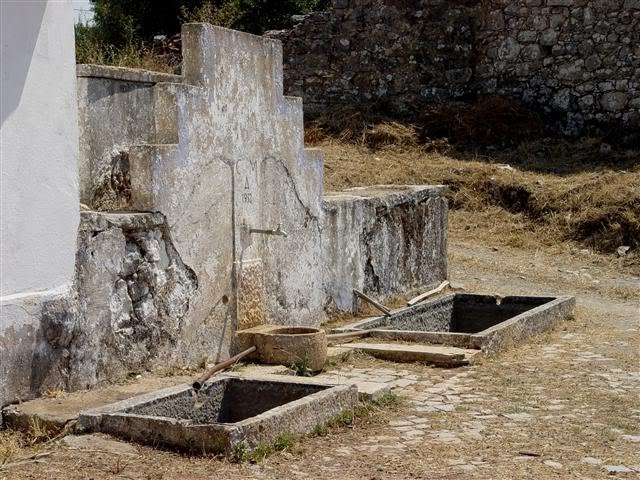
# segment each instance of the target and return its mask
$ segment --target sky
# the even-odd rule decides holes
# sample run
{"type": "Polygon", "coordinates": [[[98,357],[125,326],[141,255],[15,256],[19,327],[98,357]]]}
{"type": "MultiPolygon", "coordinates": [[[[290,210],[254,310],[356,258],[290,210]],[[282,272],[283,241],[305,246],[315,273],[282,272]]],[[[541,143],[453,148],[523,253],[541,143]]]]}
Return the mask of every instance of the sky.
{"type": "Polygon", "coordinates": [[[86,22],[92,20],[92,9],[91,4],[89,0],[72,0],[72,3],[74,11],[74,18],[76,23],[80,21],[86,22]]]}

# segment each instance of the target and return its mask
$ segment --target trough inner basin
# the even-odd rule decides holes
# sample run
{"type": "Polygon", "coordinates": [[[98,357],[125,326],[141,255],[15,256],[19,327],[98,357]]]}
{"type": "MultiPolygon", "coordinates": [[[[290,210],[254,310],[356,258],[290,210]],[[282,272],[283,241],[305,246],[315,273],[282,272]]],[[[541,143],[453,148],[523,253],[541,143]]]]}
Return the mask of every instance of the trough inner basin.
{"type": "Polygon", "coordinates": [[[198,394],[198,402],[202,405],[196,408],[193,391],[187,390],[126,409],[122,413],[149,416],[167,417],[190,421],[194,424],[229,423],[235,423],[255,416],[277,407],[302,398],[308,395],[324,390],[329,387],[322,385],[300,384],[278,384],[255,380],[242,380],[231,378],[227,378],[205,385],[198,394]]]}
{"type": "Polygon", "coordinates": [[[540,297],[512,296],[501,298],[491,295],[463,294],[452,294],[437,300],[412,307],[393,314],[387,317],[380,317],[358,324],[357,329],[385,329],[434,332],[471,333],[478,333],[532,309],[554,300],[554,297],[540,297]]]}

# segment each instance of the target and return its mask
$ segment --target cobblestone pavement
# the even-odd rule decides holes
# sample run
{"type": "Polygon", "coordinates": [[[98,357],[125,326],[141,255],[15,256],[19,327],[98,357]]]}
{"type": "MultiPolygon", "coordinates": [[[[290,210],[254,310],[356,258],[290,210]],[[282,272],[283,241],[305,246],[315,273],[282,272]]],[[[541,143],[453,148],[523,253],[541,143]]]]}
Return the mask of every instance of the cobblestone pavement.
{"type": "MultiPolygon", "coordinates": [[[[598,478],[611,475],[640,477],[640,453],[633,455],[633,451],[640,452],[640,353],[633,354],[634,345],[638,347],[638,329],[632,325],[620,332],[613,330],[603,337],[582,331],[586,325],[572,322],[556,331],[484,364],[452,370],[428,368],[407,370],[399,364],[383,367],[362,368],[346,366],[323,376],[330,380],[389,386],[407,404],[404,415],[389,420],[383,431],[367,436],[355,445],[339,446],[334,452],[337,457],[349,458],[355,455],[372,454],[382,457],[400,457],[413,454],[418,446],[449,445],[456,452],[456,446],[483,443],[490,441],[502,443],[511,451],[509,461],[518,464],[534,464],[546,474],[582,478],[598,478]],[[528,442],[528,437],[536,432],[558,428],[577,429],[579,425],[588,425],[594,431],[581,433],[605,435],[609,444],[622,446],[617,456],[615,448],[575,449],[584,453],[567,458],[572,444],[558,445],[555,453],[534,441],[528,442]],[[593,404],[597,396],[602,396],[602,404],[593,404]],[[500,370],[513,375],[505,379],[500,370]],[[619,352],[628,352],[620,358],[619,352]]],[[[484,455],[446,458],[446,465],[453,471],[464,473],[490,471],[493,465],[484,455]]]]}

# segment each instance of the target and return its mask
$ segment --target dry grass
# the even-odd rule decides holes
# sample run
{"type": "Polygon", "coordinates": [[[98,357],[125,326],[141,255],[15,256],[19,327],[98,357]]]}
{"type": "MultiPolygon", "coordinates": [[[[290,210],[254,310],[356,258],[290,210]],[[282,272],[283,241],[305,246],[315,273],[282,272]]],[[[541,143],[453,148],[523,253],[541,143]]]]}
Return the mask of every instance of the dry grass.
{"type": "Polygon", "coordinates": [[[315,118],[305,126],[305,143],[314,144],[329,139],[375,148],[387,145],[406,146],[417,146],[419,142],[419,132],[417,127],[412,124],[401,123],[372,112],[349,108],[339,108],[341,109],[329,110],[315,118]]]}
{"type": "Polygon", "coordinates": [[[80,51],[77,52],[77,63],[95,64],[121,67],[136,68],[153,71],[168,73],[175,73],[176,65],[168,62],[166,58],[155,53],[149,48],[139,45],[126,46],[120,49],[116,49],[109,45],[93,44],[85,47],[80,51]]]}
{"type": "Polygon", "coordinates": [[[44,392],[43,396],[47,398],[51,398],[58,399],[63,398],[67,395],[66,394],[63,390],[55,389],[49,389],[44,392]]]}
{"type": "Polygon", "coordinates": [[[12,430],[4,430],[0,432],[0,466],[8,463],[14,460],[16,456],[20,453],[24,443],[23,440],[23,434],[17,432],[12,430]]]}
{"type": "MultiPolygon", "coordinates": [[[[554,244],[560,242],[573,242],[578,249],[585,247],[604,252],[613,252],[621,245],[633,247],[628,262],[638,261],[636,251],[640,245],[640,155],[636,152],[625,152],[624,157],[628,170],[622,171],[612,165],[602,165],[597,169],[558,174],[549,172],[553,166],[538,161],[538,171],[525,170],[508,165],[487,162],[487,158],[462,155],[450,148],[434,148],[430,151],[420,146],[388,146],[372,149],[360,143],[347,142],[340,139],[327,139],[314,145],[325,151],[325,189],[340,190],[350,187],[379,184],[444,184],[450,187],[448,195],[453,212],[452,223],[459,217],[464,225],[460,228],[474,236],[484,232],[495,242],[516,247],[554,244]]],[[[503,151],[492,160],[504,160],[509,153],[503,151]]],[[[574,165],[574,160],[568,159],[564,165],[574,165]]]]}

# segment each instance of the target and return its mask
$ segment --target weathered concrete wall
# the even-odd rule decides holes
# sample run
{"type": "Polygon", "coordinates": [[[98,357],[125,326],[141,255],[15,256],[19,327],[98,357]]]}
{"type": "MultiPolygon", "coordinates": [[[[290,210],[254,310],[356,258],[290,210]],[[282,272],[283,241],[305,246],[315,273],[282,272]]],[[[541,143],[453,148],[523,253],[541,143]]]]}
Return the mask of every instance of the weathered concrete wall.
{"type": "Polygon", "coordinates": [[[415,0],[407,2],[393,2],[385,0],[336,0],[331,11],[313,13],[303,17],[292,30],[268,33],[269,37],[283,40],[285,59],[285,92],[302,97],[309,113],[317,113],[333,105],[376,105],[401,115],[418,116],[425,105],[433,101],[472,98],[478,94],[495,93],[521,100],[547,113],[550,126],[571,134],[592,130],[623,127],[632,135],[640,125],[640,3],[636,0],[518,0],[459,0],[448,2],[437,0],[415,0]]]}
{"type": "MultiPolygon", "coordinates": [[[[88,65],[78,67],[82,149],[81,154],[82,201],[95,210],[160,212],[166,219],[166,231],[176,252],[197,281],[170,352],[139,351],[137,357],[143,366],[159,358],[174,362],[189,362],[204,357],[226,358],[235,329],[253,315],[262,321],[286,324],[317,324],[324,318],[321,273],[320,240],[322,189],[322,157],[318,152],[304,150],[301,100],[282,96],[281,46],[276,41],[201,24],[190,24],[183,27],[184,76],[163,75],[88,65]],[[278,224],[288,237],[251,233],[251,229],[274,230],[278,224]]],[[[101,363],[103,371],[125,363],[120,352],[112,351],[101,363]]],[[[154,322],[153,308],[149,317],[136,316],[139,327],[154,322]]],[[[119,296],[116,286],[100,293],[107,299],[119,296]]],[[[123,297],[126,304],[137,301],[129,293],[123,297]]],[[[101,324],[97,318],[88,324],[101,324]]],[[[151,341],[147,336],[137,342],[151,341]]]]}
{"type": "Polygon", "coordinates": [[[79,220],[77,164],[78,158],[73,21],[71,2],[41,0],[26,2],[8,0],[0,2],[1,71],[0,130],[1,173],[0,226],[0,405],[29,392],[33,350],[43,304],[66,293],[73,280],[77,225],[79,220]]]}
{"type": "MultiPolygon", "coordinates": [[[[154,101],[154,85],[161,82],[180,83],[183,78],[179,76],[131,69],[90,65],[77,65],[78,122],[80,134],[80,197],[82,203],[103,210],[118,209],[112,202],[123,202],[122,196],[126,196],[128,185],[123,183],[126,178],[119,178],[117,165],[112,165],[113,162],[122,161],[115,152],[121,147],[131,145],[160,143],[162,139],[156,139],[157,130],[152,106],[154,101]],[[112,170],[116,170],[116,174],[111,176],[112,170]]],[[[161,143],[175,143],[174,140],[161,143]]]]}
{"type": "Polygon", "coordinates": [[[325,198],[326,220],[323,247],[325,263],[325,290],[327,295],[326,304],[328,309],[353,310],[354,306],[353,288],[379,299],[390,298],[404,292],[439,283],[447,278],[447,201],[444,195],[446,187],[438,186],[425,187],[413,186],[377,186],[365,188],[353,188],[343,192],[328,194],[325,198]]]}
{"type": "MultiPolygon", "coordinates": [[[[318,325],[325,317],[325,306],[351,309],[341,298],[355,286],[384,298],[446,277],[446,205],[441,188],[402,188],[400,192],[388,187],[333,196],[323,204],[323,164],[321,152],[304,149],[301,100],[282,95],[282,49],[277,41],[203,24],[190,24],[183,27],[183,77],[110,67],[79,66],[77,71],[81,145],[80,168],[82,209],[73,289],[26,310],[31,319],[28,342],[15,332],[0,339],[0,343],[15,370],[3,372],[2,380],[13,385],[1,403],[42,393],[46,388],[80,389],[123,377],[126,373],[163,365],[189,365],[206,357],[215,360],[227,358],[235,330],[261,323],[289,325],[318,325]],[[343,266],[342,243],[357,254],[343,266]],[[350,225],[352,210],[357,211],[355,223],[350,225]]],[[[7,313],[17,319],[22,314],[12,310],[7,313]]]]}
{"type": "Polygon", "coordinates": [[[53,389],[75,390],[87,388],[105,381],[117,380],[129,373],[159,366],[158,362],[173,358],[184,327],[185,318],[195,291],[198,286],[195,274],[183,262],[173,245],[164,216],[158,213],[140,213],[130,214],[83,212],[79,230],[75,290],[72,295],[46,304],[38,333],[38,343],[34,354],[31,387],[38,392],[53,389]]]}

